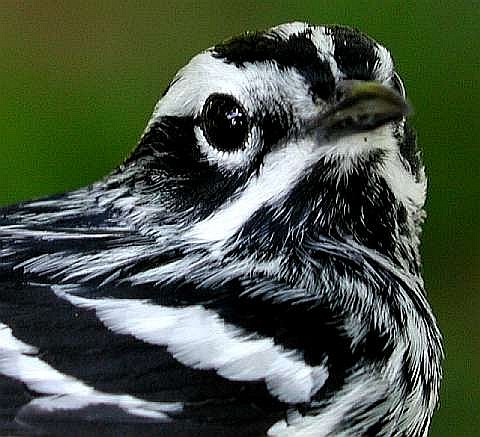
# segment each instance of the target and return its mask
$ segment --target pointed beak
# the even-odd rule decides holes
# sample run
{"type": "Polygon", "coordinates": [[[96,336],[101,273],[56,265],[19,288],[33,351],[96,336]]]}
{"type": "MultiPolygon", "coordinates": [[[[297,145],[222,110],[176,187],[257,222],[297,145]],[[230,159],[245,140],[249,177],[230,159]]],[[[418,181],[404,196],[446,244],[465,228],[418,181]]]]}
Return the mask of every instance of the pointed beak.
{"type": "Polygon", "coordinates": [[[346,131],[360,131],[373,129],[391,121],[399,120],[411,113],[411,109],[405,98],[395,91],[379,82],[371,81],[342,81],[337,86],[332,107],[320,115],[314,122],[314,128],[319,128],[329,135],[346,131]]]}

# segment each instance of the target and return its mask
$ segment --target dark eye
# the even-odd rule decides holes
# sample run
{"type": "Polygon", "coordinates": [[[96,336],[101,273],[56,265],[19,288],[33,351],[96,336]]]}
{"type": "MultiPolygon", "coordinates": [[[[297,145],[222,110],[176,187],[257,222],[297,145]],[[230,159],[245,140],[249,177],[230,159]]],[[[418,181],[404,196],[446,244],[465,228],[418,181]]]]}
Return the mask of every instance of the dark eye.
{"type": "Polygon", "coordinates": [[[223,94],[212,94],[207,99],[204,105],[201,116],[201,127],[206,138],[210,145],[221,151],[233,151],[243,147],[248,133],[248,120],[246,112],[242,106],[236,99],[231,96],[223,94]]]}
{"type": "Polygon", "coordinates": [[[395,72],[392,77],[392,85],[395,90],[404,98],[406,97],[406,91],[402,81],[397,73],[395,72]]]}

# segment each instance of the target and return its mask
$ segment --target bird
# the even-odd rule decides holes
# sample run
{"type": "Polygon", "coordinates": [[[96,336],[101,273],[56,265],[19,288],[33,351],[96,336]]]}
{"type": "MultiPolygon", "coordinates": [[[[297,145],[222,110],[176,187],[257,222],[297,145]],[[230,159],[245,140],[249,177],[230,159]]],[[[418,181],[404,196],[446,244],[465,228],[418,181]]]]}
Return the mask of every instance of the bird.
{"type": "Polygon", "coordinates": [[[193,57],[176,75],[161,97],[132,155],[108,175],[85,188],[0,208],[0,435],[323,436],[426,436],[439,400],[443,355],[442,336],[425,294],[420,251],[421,230],[425,218],[426,178],[420,148],[410,121],[411,106],[389,50],[360,31],[346,26],[292,22],[230,38],[193,57]]]}

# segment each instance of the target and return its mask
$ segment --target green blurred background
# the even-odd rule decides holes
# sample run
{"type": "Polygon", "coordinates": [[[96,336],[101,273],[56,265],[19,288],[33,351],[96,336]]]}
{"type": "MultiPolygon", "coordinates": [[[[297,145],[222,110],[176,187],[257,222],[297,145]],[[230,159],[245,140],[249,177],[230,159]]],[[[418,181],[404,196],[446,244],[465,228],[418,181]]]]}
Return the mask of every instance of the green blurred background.
{"type": "Polygon", "coordinates": [[[80,187],[95,180],[120,163],[136,143],[157,99],[173,75],[191,56],[225,38],[248,29],[260,29],[288,21],[303,20],[318,24],[341,23],[358,27],[386,45],[393,52],[415,108],[414,123],[417,129],[429,175],[428,221],[425,227],[423,246],[425,273],[429,296],[445,337],[446,350],[445,373],[440,409],[433,421],[431,436],[479,436],[479,373],[480,272],[479,247],[479,106],[480,10],[479,1],[344,1],[258,2],[247,0],[239,2],[207,1],[29,1],[1,0],[0,6],[0,205],[80,187]]]}

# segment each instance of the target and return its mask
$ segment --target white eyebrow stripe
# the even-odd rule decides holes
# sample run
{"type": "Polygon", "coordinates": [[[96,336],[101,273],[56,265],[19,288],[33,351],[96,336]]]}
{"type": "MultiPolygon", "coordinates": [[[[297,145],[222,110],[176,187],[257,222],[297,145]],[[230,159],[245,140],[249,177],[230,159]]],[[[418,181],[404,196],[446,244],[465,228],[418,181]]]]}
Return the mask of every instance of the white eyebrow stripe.
{"type": "Polygon", "coordinates": [[[36,356],[37,349],[14,337],[11,329],[6,325],[0,322],[0,373],[8,377],[22,382],[31,390],[45,396],[34,399],[22,408],[32,407],[46,410],[57,409],[62,410],[77,409],[92,405],[105,404],[119,407],[127,413],[143,417],[153,418],[162,421],[171,420],[167,413],[182,411],[182,403],[166,403],[145,401],[133,396],[107,393],[99,391],[79,380],[73,377],[60,372],[36,356]]]}
{"type": "Polygon", "coordinates": [[[293,403],[309,402],[311,398],[321,387],[328,377],[328,370],[322,365],[313,367],[306,364],[296,350],[286,350],[281,346],[275,344],[271,338],[256,338],[225,322],[214,311],[206,309],[199,305],[180,308],[175,308],[156,305],[144,300],[122,299],[89,299],[69,294],[57,287],[55,293],[77,307],[95,310],[97,316],[104,325],[116,333],[130,335],[151,344],[165,346],[175,359],[181,363],[194,369],[215,370],[220,376],[233,381],[253,381],[264,380],[270,393],[282,402],[293,403]]]}
{"type": "Polygon", "coordinates": [[[211,52],[206,51],[197,55],[184,67],[177,74],[176,78],[167,93],[158,103],[153,113],[150,123],[163,116],[193,116],[199,114],[206,99],[212,94],[216,93],[232,95],[249,111],[257,109],[258,101],[267,100],[272,97],[273,93],[280,93],[293,102],[298,95],[308,96],[303,76],[292,66],[280,70],[276,63],[252,62],[248,63],[248,68],[240,69],[236,66],[213,56],[211,52]]]}

